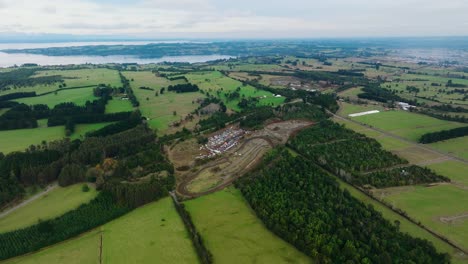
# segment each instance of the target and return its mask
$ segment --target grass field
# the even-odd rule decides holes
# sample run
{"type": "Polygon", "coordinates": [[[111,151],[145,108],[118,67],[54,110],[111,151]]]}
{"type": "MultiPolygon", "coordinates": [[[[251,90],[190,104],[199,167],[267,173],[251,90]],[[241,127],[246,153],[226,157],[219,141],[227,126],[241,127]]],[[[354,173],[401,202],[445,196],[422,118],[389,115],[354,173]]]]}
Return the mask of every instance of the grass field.
{"type": "Polygon", "coordinates": [[[231,187],[222,191],[185,202],[186,208],[190,213],[197,229],[201,234],[205,244],[213,255],[215,263],[310,263],[311,260],[292,246],[282,240],[269,231],[255,215],[243,198],[239,190],[231,187]]]}
{"type": "Polygon", "coordinates": [[[149,204],[105,225],[103,229],[104,230],[103,243],[103,257],[104,263],[120,263],[124,264],[129,263],[197,263],[198,260],[187,231],[186,231],[181,219],[175,209],[171,199],[168,197],[157,202],[149,204]]]}
{"type": "Polygon", "coordinates": [[[123,100],[114,97],[112,100],[109,100],[106,106],[105,113],[111,113],[124,112],[133,111],[133,107],[130,101],[128,100],[123,100]]]}
{"type": "Polygon", "coordinates": [[[451,154],[458,157],[468,160],[468,136],[464,136],[466,137],[460,137],[434,143],[430,144],[430,146],[434,148],[451,154]]]}
{"type": "MultiPolygon", "coordinates": [[[[47,127],[42,124],[38,128],[28,129],[23,129],[0,131],[0,152],[6,154],[15,151],[23,151],[31,145],[37,145],[44,141],[48,142],[61,139],[65,137],[65,130],[63,126],[51,127],[47,127]]],[[[75,133],[70,137],[73,139],[80,138],[86,134],[86,132],[93,131],[111,123],[98,123],[96,124],[81,124],[76,126],[75,133]]],[[[38,120],[42,123],[47,120],[38,120]]]]}
{"type": "Polygon", "coordinates": [[[356,117],[352,119],[388,132],[405,138],[416,142],[423,134],[433,132],[455,128],[464,126],[464,124],[453,122],[436,119],[431,117],[405,111],[395,110],[397,111],[390,111],[374,114],[356,117]]]}
{"type": "Polygon", "coordinates": [[[241,82],[225,76],[221,72],[213,71],[215,72],[210,72],[187,74],[186,77],[191,83],[196,84],[203,90],[213,95],[216,95],[225,102],[226,106],[232,110],[239,111],[240,109],[238,105],[240,99],[228,100],[224,94],[228,92],[234,92],[240,86],[240,97],[255,97],[259,98],[259,105],[269,105],[276,106],[282,104],[285,98],[283,97],[275,97],[272,93],[258,89],[249,85],[243,86],[241,82]],[[217,95],[216,91],[220,91],[220,95],[217,95]]]}
{"type": "Polygon", "coordinates": [[[204,95],[200,93],[184,93],[166,92],[155,97],[155,92],[160,90],[160,88],[165,87],[173,83],[166,79],[161,77],[157,77],[149,71],[147,72],[125,72],[124,74],[129,80],[134,79],[130,83],[135,94],[140,103],[140,108],[142,115],[150,119],[148,122],[151,128],[156,129],[162,134],[166,133],[172,123],[179,121],[184,118],[198,107],[198,103],[193,102],[199,98],[204,98],[204,95]],[[157,91],[138,89],[142,86],[149,87],[154,89],[157,91]],[[176,112],[174,116],[174,111],[176,112]]]}
{"type": "Polygon", "coordinates": [[[120,87],[122,86],[119,75],[117,70],[113,70],[104,68],[89,68],[91,69],[67,70],[56,70],[42,71],[37,73],[36,76],[44,76],[59,75],[63,76],[64,80],[68,87],[72,87],[103,84],[110,85],[113,87],[120,87]]]}
{"type": "Polygon", "coordinates": [[[358,113],[363,112],[374,110],[384,111],[384,108],[380,105],[374,105],[370,104],[366,105],[360,105],[341,102],[340,104],[341,106],[339,114],[346,117],[350,114],[358,113]]]}
{"type": "Polygon", "coordinates": [[[85,105],[86,101],[93,101],[99,98],[93,95],[93,91],[94,87],[88,87],[86,88],[82,88],[65,90],[61,90],[56,93],[57,94],[53,93],[42,96],[31,97],[27,98],[23,98],[14,100],[15,101],[29,105],[41,104],[45,104],[52,108],[56,105],[60,103],[68,102],[72,102],[78,105],[85,105]]]}
{"type": "Polygon", "coordinates": [[[394,212],[385,206],[377,202],[340,179],[336,177],[335,178],[343,189],[347,189],[351,194],[352,196],[365,203],[372,205],[374,209],[380,212],[384,218],[392,222],[398,220],[400,223],[400,231],[410,234],[411,236],[429,240],[436,248],[440,252],[445,252],[449,253],[452,257],[452,263],[468,263],[468,258],[464,256],[454,248],[442,240],[432,235],[432,234],[394,212]]]}
{"type": "Polygon", "coordinates": [[[467,190],[451,185],[441,185],[433,187],[415,186],[413,191],[402,192],[383,198],[396,207],[404,210],[413,218],[418,220],[431,229],[455,242],[466,250],[468,250],[468,216],[452,222],[453,223],[445,223],[440,220],[440,217],[452,217],[460,215],[468,214],[466,205],[468,204],[468,195],[467,190]]]}
{"type": "Polygon", "coordinates": [[[64,263],[71,264],[99,264],[99,258],[100,230],[94,230],[90,232],[71,240],[68,240],[64,242],[40,251],[35,253],[10,259],[0,263],[5,264],[60,264],[64,263]]]}
{"type": "MultiPolygon", "coordinates": [[[[32,77],[44,76],[61,75],[67,87],[92,86],[100,84],[108,84],[114,87],[121,87],[122,85],[117,71],[103,68],[94,68],[96,69],[89,68],[91,69],[67,70],[55,70],[41,71],[32,77]]],[[[0,95],[18,92],[36,92],[37,94],[41,94],[59,89],[60,82],[48,85],[39,85],[13,88],[9,90],[4,91],[0,91],[0,95]]]]}
{"type": "Polygon", "coordinates": [[[458,161],[452,160],[454,161],[447,161],[440,163],[432,164],[428,166],[429,168],[442,175],[444,175],[448,176],[451,180],[462,184],[466,186],[468,186],[468,165],[459,161],[458,161]]]}
{"type": "Polygon", "coordinates": [[[188,234],[172,203],[171,199],[167,198],[148,204],[81,236],[53,246],[32,254],[2,262],[10,264],[19,263],[52,264],[73,263],[99,263],[99,249],[101,234],[103,249],[102,263],[116,264],[123,263],[136,263],[140,264],[151,263],[198,263],[198,259],[188,234]]]}
{"type": "Polygon", "coordinates": [[[114,123],[112,122],[102,122],[104,123],[86,124],[80,124],[76,125],[75,130],[76,131],[72,134],[70,138],[73,139],[84,139],[85,136],[87,132],[94,131],[102,128],[108,125],[114,123]]]}
{"type": "Polygon", "coordinates": [[[2,218],[0,218],[0,232],[12,231],[13,230],[29,226],[35,224],[40,219],[44,220],[53,218],[61,215],[66,212],[78,207],[80,205],[89,201],[94,198],[97,194],[96,190],[91,187],[89,192],[82,192],[82,184],[77,184],[67,187],[58,187],[30,203],[16,210],[2,218]]]}

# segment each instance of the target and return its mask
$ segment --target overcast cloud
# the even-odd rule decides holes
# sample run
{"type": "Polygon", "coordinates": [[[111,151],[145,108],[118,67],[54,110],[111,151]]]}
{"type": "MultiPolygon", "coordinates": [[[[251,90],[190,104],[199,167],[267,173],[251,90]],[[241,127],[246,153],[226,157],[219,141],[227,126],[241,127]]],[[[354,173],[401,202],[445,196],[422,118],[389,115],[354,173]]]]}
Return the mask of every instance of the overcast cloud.
{"type": "Polygon", "coordinates": [[[325,1],[305,0],[186,0],[72,0],[0,0],[0,32],[9,33],[64,34],[87,35],[115,35],[145,38],[282,38],[292,38],[382,36],[431,36],[468,35],[468,0],[329,0],[325,1]]]}

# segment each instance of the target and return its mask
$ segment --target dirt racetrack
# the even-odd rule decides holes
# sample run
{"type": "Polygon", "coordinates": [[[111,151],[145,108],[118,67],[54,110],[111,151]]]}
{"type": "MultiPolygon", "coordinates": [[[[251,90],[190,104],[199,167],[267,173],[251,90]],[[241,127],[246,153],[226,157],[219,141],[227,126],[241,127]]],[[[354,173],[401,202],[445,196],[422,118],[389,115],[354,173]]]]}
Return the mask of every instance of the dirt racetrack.
{"type": "Polygon", "coordinates": [[[267,125],[262,129],[251,133],[239,142],[238,146],[224,153],[217,158],[184,174],[183,179],[178,185],[176,190],[178,194],[186,198],[193,198],[215,192],[229,185],[238,178],[254,168],[261,160],[264,154],[270,149],[277,145],[286,143],[289,137],[295,132],[313,124],[311,121],[291,120],[289,121],[276,122],[267,125]]]}

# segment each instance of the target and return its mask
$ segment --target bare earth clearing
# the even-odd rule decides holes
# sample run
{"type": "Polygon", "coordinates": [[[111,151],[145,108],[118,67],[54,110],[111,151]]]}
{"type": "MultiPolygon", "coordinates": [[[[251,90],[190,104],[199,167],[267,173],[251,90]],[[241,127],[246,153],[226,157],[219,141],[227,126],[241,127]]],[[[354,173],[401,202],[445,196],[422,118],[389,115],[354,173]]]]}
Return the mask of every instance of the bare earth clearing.
{"type": "MultiPolygon", "coordinates": [[[[185,166],[190,171],[181,175],[181,180],[176,189],[178,194],[188,198],[193,198],[220,190],[229,185],[236,179],[252,169],[259,163],[266,152],[273,147],[280,144],[285,144],[289,137],[297,131],[313,124],[311,121],[291,120],[289,121],[277,122],[267,125],[262,129],[247,134],[239,142],[236,146],[203,165],[194,168],[192,163],[187,163],[188,159],[172,159],[180,157],[179,151],[186,151],[190,144],[193,148],[193,143],[189,143],[181,142],[182,146],[175,146],[170,152],[169,156],[174,164],[181,166],[185,166]],[[185,160],[185,164],[181,163],[185,160]]],[[[190,155],[196,154],[189,151],[190,155]]]]}

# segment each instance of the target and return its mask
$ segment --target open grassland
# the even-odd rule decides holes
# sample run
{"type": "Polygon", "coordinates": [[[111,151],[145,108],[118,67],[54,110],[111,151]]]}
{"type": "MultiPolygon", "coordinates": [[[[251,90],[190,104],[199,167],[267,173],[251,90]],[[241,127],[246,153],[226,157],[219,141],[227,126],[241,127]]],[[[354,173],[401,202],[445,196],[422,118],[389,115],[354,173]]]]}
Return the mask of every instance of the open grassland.
{"type": "Polygon", "coordinates": [[[468,211],[466,206],[468,203],[468,191],[462,188],[447,184],[432,187],[416,186],[411,190],[388,195],[384,199],[396,207],[406,211],[409,215],[434,231],[446,237],[468,251],[468,211]],[[449,219],[444,221],[444,218],[449,219]]]}
{"type": "Polygon", "coordinates": [[[468,136],[463,137],[455,138],[438,142],[430,144],[430,146],[434,148],[451,154],[458,157],[468,160],[468,136]]]}
{"type": "Polygon", "coordinates": [[[240,99],[230,100],[226,99],[225,93],[230,92],[235,92],[236,88],[240,88],[240,96],[259,98],[259,105],[269,105],[276,106],[282,104],[284,101],[284,97],[275,97],[272,93],[258,89],[249,85],[243,86],[241,82],[225,76],[221,72],[213,71],[215,72],[210,72],[187,74],[186,77],[191,83],[196,84],[204,91],[217,96],[224,101],[227,107],[238,112],[240,109],[238,105],[240,99]],[[219,96],[217,93],[219,90],[219,96]]]}
{"type": "Polygon", "coordinates": [[[432,164],[428,166],[429,168],[442,175],[446,175],[447,176],[453,181],[457,183],[460,183],[468,187],[468,165],[459,161],[455,161],[451,160],[453,161],[447,161],[440,163],[432,164]]]}
{"type": "Polygon", "coordinates": [[[423,134],[433,132],[455,128],[464,126],[464,124],[441,120],[427,116],[406,111],[389,111],[373,114],[363,116],[355,117],[352,119],[360,122],[380,129],[416,142],[423,134]]]}
{"type": "Polygon", "coordinates": [[[38,72],[35,76],[49,76],[58,75],[62,76],[68,88],[69,87],[96,85],[101,84],[110,85],[113,87],[120,87],[122,86],[119,75],[117,70],[113,70],[104,68],[88,68],[90,69],[67,70],[50,70],[38,72]]]}
{"type": "Polygon", "coordinates": [[[53,218],[61,215],[68,211],[76,208],[80,205],[88,202],[98,194],[94,188],[90,188],[89,192],[82,192],[82,184],[78,184],[67,187],[57,187],[41,197],[1,218],[0,219],[0,232],[4,232],[26,227],[37,223],[39,219],[44,220],[53,218]]]}
{"type": "Polygon", "coordinates": [[[99,264],[99,258],[100,232],[99,230],[94,230],[90,232],[78,237],[53,246],[32,254],[27,255],[14,258],[0,263],[5,264],[59,264],[63,263],[72,264],[99,264]]]}
{"type": "Polygon", "coordinates": [[[155,93],[160,91],[161,88],[173,84],[171,81],[161,77],[157,77],[150,72],[125,72],[124,74],[129,80],[134,79],[130,83],[135,94],[140,103],[140,109],[143,116],[150,119],[148,122],[151,128],[156,129],[162,134],[166,133],[172,123],[182,120],[190,113],[196,109],[198,105],[195,101],[200,98],[204,98],[203,94],[195,92],[191,93],[185,93],[165,92],[156,96],[155,93]],[[143,86],[155,89],[155,91],[139,89],[142,85],[143,86]]]}
{"type": "MultiPolygon", "coordinates": [[[[36,145],[40,144],[44,141],[48,142],[61,139],[65,137],[65,130],[63,126],[50,127],[46,127],[45,120],[39,120],[39,128],[10,130],[0,131],[0,152],[6,154],[15,151],[23,151],[32,145],[36,145]]],[[[72,139],[81,138],[88,132],[89,132],[103,127],[111,123],[98,123],[94,124],[82,124],[76,125],[75,132],[71,137],[72,139]]]]}
{"type": "Polygon", "coordinates": [[[362,93],[362,87],[353,87],[355,88],[348,89],[344,91],[339,93],[338,95],[342,98],[346,98],[348,97],[353,99],[357,99],[358,94],[362,93]]]}
{"type": "Polygon", "coordinates": [[[363,112],[375,110],[384,111],[385,109],[380,105],[371,105],[373,104],[360,105],[341,102],[340,105],[340,110],[339,114],[346,117],[350,114],[358,113],[363,112]]]}
{"type": "Polygon", "coordinates": [[[134,211],[118,219],[107,224],[103,228],[103,263],[120,263],[124,264],[131,263],[198,263],[198,259],[188,234],[178,214],[175,209],[171,199],[168,197],[159,201],[149,204],[134,211]]]}
{"type": "Polygon", "coordinates": [[[121,100],[120,98],[116,97],[115,97],[111,100],[109,100],[106,106],[105,113],[109,113],[126,112],[133,111],[133,107],[130,101],[128,100],[121,100]]]}
{"type": "Polygon", "coordinates": [[[171,198],[165,198],[135,210],[98,228],[77,237],[47,248],[35,253],[2,262],[10,264],[17,263],[51,264],[74,263],[99,263],[100,246],[101,236],[103,249],[102,256],[102,263],[112,264],[117,263],[188,263],[198,263],[198,259],[187,232],[172,203],[171,198]]]}
{"type": "Polygon", "coordinates": [[[99,98],[93,95],[93,91],[94,87],[88,87],[86,88],[79,88],[75,89],[61,90],[56,93],[52,93],[42,96],[31,97],[27,98],[23,98],[14,100],[15,101],[29,105],[41,104],[45,104],[52,108],[56,105],[61,103],[68,102],[72,102],[78,105],[85,105],[86,101],[93,101],[99,98]]]}
{"type": "Polygon", "coordinates": [[[15,151],[23,151],[31,145],[35,145],[40,144],[43,140],[47,141],[51,141],[63,138],[65,135],[64,126],[59,126],[57,127],[42,127],[31,129],[22,129],[12,130],[0,131],[0,152],[3,152],[4,154],[9,153],[15,151]]]}
{"type": "MultiPolygon", "coordinates": [[[[50,70],[40,71],[32,77],[61,75],[67,88],[68,87],[95,86],[101,84],[111,85],[113,87],[122,87],[118,71],[104,68],[97,68],[93,69],[65,70],[50,70]]],[[[20,87],[12,87],[8,90],[0,91],[0,95],[18,92],[36,92],[37,94],[41,94],[57,90],[61,83],[48,84],[20,87]]]]}
{"type": "Polygon", "coordinates": [[[270,232],[255,215],[243,198],[239,190],[231,187],[224,190],[192,200],[185,202],[186,208],[190,213],[195,224],[203,239],[206,246],[213,255],[215,263],[311,263],[310,259],[293,247],[270,232]]]}
{"type": "Polygon", "coordinates": [[[392,222],[398,221],[400,226],[400,231],[407,233],[412,236],[427,240],[433,243],[433,244],[439,252],[445,252],[449,253],[452,257],[452,263],[468,263],[468,258],[451,246],[442,240],[436,237],[427,231],[423,229],[417,225],[409,221],[385,206],[367,196],[350,185],[344,182],[340,178],[334,177],[339,183],[342,188],[348,190],[352,196],[365,203],[373,206],[373,208],[381,213],[383,217],[392,222]]]}

